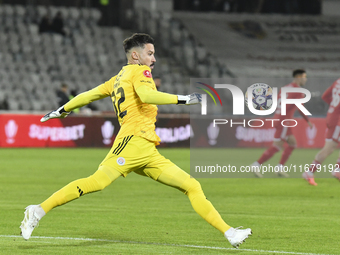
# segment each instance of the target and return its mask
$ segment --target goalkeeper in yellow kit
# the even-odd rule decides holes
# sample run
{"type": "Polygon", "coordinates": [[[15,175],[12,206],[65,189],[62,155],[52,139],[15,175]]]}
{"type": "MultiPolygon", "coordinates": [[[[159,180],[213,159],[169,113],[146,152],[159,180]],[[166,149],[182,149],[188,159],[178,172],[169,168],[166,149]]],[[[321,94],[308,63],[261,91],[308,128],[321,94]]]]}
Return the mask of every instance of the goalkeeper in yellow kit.
{"type": "Polygon", "coordinates": [[[251,229],[245,229],[233,228],[226,224],[213,206],[206,198],[198,181],[193,178],[169,160],[163,157],[156,148],[160,140],[155,131],[155,126],[157,111],[157,105],[172,104],[197,104],[201,102],[201,95],[196,93],[185,96],[157,92],[151,73],[156,61],[153,38],[146,34],[134,34],[130,37],[125,39],[123,43],[127,58],[128,64],[121,69],[119,73],[108,81],[91,90],[80,94],[58,109],[45,115],[40,121],[44,122],[53,118],[64,118],[74,109],[84,106],[93,101],[102,99],[106,97],[111,97],[121,128],[110,151],[100,165],[97,171],[89,177],[73,181],[55,193],[39,205],[31,205],[26,207],[24,219],[20,227],[23,238],[28,240],[41,218],[54,208],[78,198],[86,194],[104,189],[119,177],[134,172],[175,188],[187,195],[195,211],[205,220],[224,234],[227,239],[234,247],[238,247],[251,233],[251,229]]]}

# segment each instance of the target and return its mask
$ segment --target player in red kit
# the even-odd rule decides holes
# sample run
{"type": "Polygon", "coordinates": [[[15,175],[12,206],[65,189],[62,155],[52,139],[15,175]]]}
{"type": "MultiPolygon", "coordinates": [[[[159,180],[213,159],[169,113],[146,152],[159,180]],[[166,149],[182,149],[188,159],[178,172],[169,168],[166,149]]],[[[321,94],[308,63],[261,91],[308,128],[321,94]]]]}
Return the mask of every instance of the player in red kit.
{"type": "MultiPolygon", "coordinates": [[[[303,173],[303,178],[308,181],[310,185],[316,186],[317,184],[314,179],[314,172],[321,168],[321,164],[327,157],[333,153],[337,146],[340,141],[340,83],[340,79],[338,79],[326,90],[322,96],[322,98],[329,106],[326,119],[326,123],[327,127],[325,144],[323,148],[317,153],[314,160],[310,166],[309,171],[303,173]]],[[[340,153],[338,157],[335,169],[332,171],[332,175],[336,178],[340,180],[340,171],[339,167],[340,163],[340,153]]]]}
{"type": "MultiPolygon", "coordinates": [[[[271,158],[274,154],[283,149],[283,152],[279,163],[275,170],[279,177],[289,177],[289,175],[285,172],[283,167],[286,162],[294,149],[295,149],[297,143],[292,131],[293,127],[283,127],[281,124],[282,121],[286,119],[292,119],[296,110],[298,110],[302,116],[308,123],[311,128],[312,124],[309,120],[307,116],[298,109],[296,105],[292,104],[287,104],[286,109],[286,115],[281,115],[281,90],[278,97],[278,107],[273,118],[280,120],[275,122],[274,126],[276,130],[273,143],[262,155],[259,159],[252,164],[252,170],[256,177],[263,177],[260,171],[260,166],[265,162],[271,158]],[[284,142],[287,142],[288,146],[284,147],[284,142]]],[[[297,69],[293,71],[293,82],[284,87],[296,87],[294,88],[304,87],[307,81],[306,71],[302,69],[297,69]]],[[[298,99],[303,98],[306,96],[302,93],[288,93],[287,98],[292,99],[298,99]]],[[[285,125],[288,126],[293,126],[294,123],[289,123],[286,120],[285,125]]]]}

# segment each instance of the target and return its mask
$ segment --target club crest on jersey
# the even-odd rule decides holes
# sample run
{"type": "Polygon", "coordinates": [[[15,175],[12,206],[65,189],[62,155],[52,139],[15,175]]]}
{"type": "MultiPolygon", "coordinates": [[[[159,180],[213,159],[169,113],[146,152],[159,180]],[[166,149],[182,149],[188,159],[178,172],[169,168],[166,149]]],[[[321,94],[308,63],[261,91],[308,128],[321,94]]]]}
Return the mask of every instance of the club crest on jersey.
{"type": "Polygon", "coordinates": [[[149,70],[145,70],[143,73],[144,76],[148,78],[152,78],[151,72],[149,70]]]}
{"type": "Polygon", "coordinates": [[[123,157],[119,157],[117,160],[117,164],[121,166],[123,166],[125,163],[125,159],[123,157]]]}

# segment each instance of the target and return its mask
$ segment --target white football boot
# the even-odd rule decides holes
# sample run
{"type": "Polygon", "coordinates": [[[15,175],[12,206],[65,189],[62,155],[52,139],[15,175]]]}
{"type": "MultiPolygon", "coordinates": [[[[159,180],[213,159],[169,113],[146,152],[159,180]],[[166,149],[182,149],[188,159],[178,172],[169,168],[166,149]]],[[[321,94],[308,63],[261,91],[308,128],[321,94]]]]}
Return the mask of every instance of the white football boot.
{"type": "Polygon", "coordinates": [[[260,164],[256,161],[249,167],[251,167],[251,171],[254,173],[255,177],[259,178],[263,178],[263,174],[262,176],[260,169],[260,164]]]}
{"type": "Polygon", "coordinates": [[[240,227],[236,228],[231,228],[227,230],[224,234],[224,235],[233,247],[238,248],[239,248],[239,245],[243,243],[248,237],[248,236],[252,235],[252,232],[250,228],[244,229],[239,229],[243,227],[240,227]]]}
{"type": "Polygon", "coordinates": [[[317,186],[317,184],[314,179],[314,173],[309,171],[305,172],[303,172],[302,176],[309,184],[313,186],[317,186]]]}
{"type": "Polygon", "coordinates": [[[40,205],[31,205],[27,206],[25,211],[24,213],[25,215],[20,227],[21,231],[21,233],[20,233],[25,240],[28,240],[30,237],[35,227],[37,227],[40,219],[36,212],[35,213],[35,208],[39,206],[40,205]]]}
{"type": "Polygon", "coordinates": [[[277,177],[281,177],[288,178],[289,176],[289,174],[284,171],[284,166],[282,164],[278,164],[275,168],[275,173],[279,176],[277,177]]]}

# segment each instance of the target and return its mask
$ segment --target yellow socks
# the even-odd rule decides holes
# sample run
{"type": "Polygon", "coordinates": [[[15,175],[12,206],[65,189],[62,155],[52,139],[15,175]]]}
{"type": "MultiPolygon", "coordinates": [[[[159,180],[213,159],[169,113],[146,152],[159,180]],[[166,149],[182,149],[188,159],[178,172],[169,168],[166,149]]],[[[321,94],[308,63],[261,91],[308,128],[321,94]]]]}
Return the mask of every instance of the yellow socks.
{"type": "MultiPolygon", "coordinates": [[[[157,181],[178,189],[185,193],[188,197],[195,211],[210,224],[224,234],[231,227],[223,221],[220,215],[213,206],[210,201],[207,200],[198,181],[193,178],[188,174],[176,166],[174,166],[165,170],[159,177],[157,181]]],[[[102,190],[110,184],[122,174],[118,171],[107,166],[100,166],[100,168],[92,175],[86,178],[75,180],[53,194],[39,206],[44,210],[45,214],[56,207],[78,198],[83,195],[93,192],[102,190]]]]}
{"type": "Polygon", "coordinates": [[[121,173],[113,169],[106,166],[101,166],[94,174],[86,178],[76,180],[70,183],[55,193],[42,203],[41,202],[41,206],[46,213],[55,207],[62,205],[77,198],[81,196],[92,192],[99,191],[103,189],[109,185],[116,179],[121,175],[121,173]]]}
{"type": "Polygon", "coordinates": [[[187,189],[186,193],[188,196],[195,211],[204,219],[210,224],[224,234],[230,227],[230,226],[226,224],[209,200],[207,200],[200,185],[198,181],[190,177],[184,182],[183,187],[187,186],[187,189]]]}
{"type": "Polygon", "coordinates": [[[195,211],[204,219],[210,224],[224,234],[231,227],[225,223],[218,212],[213,206],[209,200],[207,200],[200,185],[198,181],[193,178],[188,174],[181,169],[175,166],[169,168],[162,172],[157,181],[170,186],[178,189],[185,193],[188,197],[195,211]]]}

